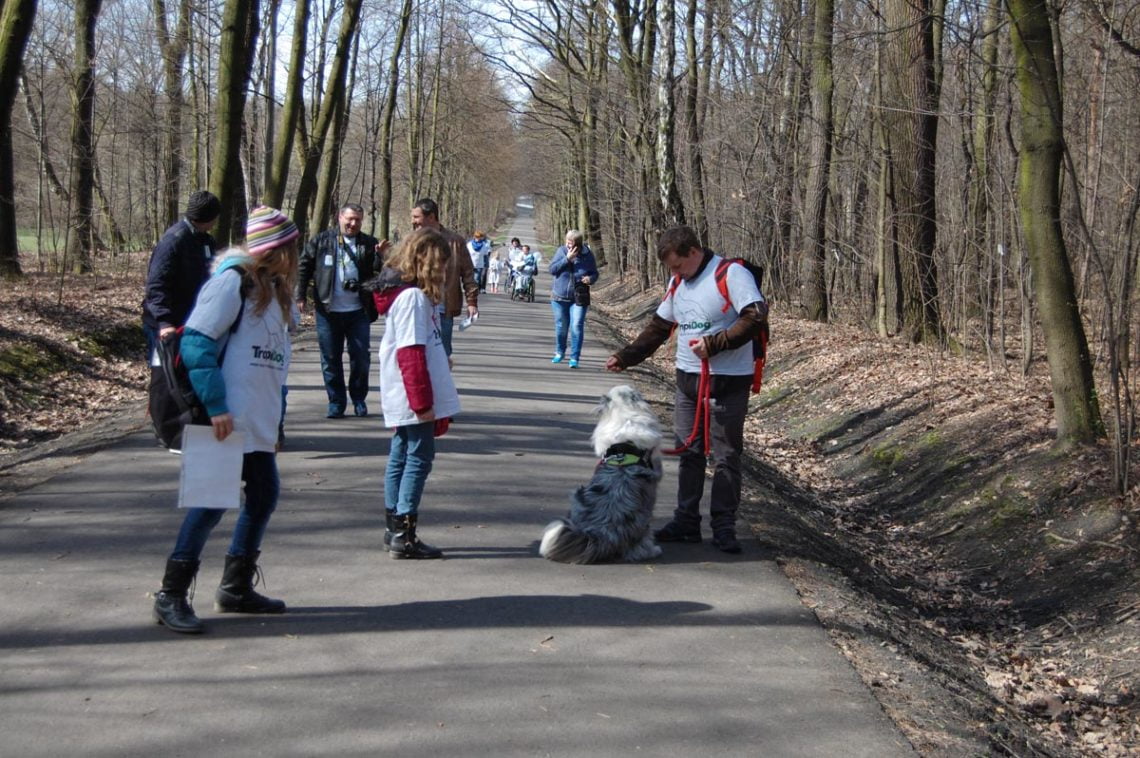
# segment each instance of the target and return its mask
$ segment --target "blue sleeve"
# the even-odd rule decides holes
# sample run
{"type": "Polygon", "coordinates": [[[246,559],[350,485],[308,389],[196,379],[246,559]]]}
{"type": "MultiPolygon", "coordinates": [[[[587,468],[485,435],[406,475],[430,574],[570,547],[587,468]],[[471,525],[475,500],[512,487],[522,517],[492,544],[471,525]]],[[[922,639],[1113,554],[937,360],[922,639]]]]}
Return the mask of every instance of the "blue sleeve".
{"type": "Polygon", "coordinates": [[[587,269],[586,273],[590,278],[590,285],[596,284],[599,278],[599,273],[596,264],[596,260],[591,250],[587,247],[585,251],[587,256],[585,262],[587,269]]]}
{"type": "Polygon", "coordinates": [[[566,256],[566,251],[564,247],[558,249],[549,267],[549,273],[553,276],[560,276],[567,268],[570,264],[566,256]]]}
{"type": "Polygon", "coordinates": [[[225,400],[225,384],[220,365],[219,357],[220,349],[217,341],[195,330],[187,328],[183,334],[180,345],[180,352],[194,390],[206,408],[208,414],[211,418],[229,412],[225,400]]]}

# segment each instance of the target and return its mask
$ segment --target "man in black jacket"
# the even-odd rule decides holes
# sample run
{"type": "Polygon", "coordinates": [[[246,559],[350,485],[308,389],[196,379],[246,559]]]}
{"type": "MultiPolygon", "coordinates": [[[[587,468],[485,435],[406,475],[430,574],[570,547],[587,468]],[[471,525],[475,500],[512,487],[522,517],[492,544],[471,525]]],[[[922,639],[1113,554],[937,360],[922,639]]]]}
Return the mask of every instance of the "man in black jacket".
{"type": "Polygon", "coordinates": [[[195,302],[199,290],[210,274],[210,266],[216,251],[216,243],[210,232],[216,223],[221,211],[219,199],[207,191],[196,191],[190,196],[184,218],[168,228],[153,250],[149,264],[143,308],[143,321],[147,344],[147,358],[153,362],[154,350],[158,340],[182,326],[195,302]]]}
{"type": "Polygon", "coordinates": [[[387,241],[381,243],[371,236],[360,232],[363,210],[358,204],[349,203],[340,207],[337,228],[325,230],[311,239],[306,245],[300,258],[297,305],[303,312],[311,283],[324,382],[328,398],[328,418],[344,418],[348,398],[352,400],[355,416],[366,416],[368,412],[365,400],[368,390],[370,363],[370,325],[377,317],[371,294],[359,286],[380,271],[383,252],[389,247],[387,241]],[[347,393],[343,368],[343,353],[347,339],[350,366],[347,393]]]}

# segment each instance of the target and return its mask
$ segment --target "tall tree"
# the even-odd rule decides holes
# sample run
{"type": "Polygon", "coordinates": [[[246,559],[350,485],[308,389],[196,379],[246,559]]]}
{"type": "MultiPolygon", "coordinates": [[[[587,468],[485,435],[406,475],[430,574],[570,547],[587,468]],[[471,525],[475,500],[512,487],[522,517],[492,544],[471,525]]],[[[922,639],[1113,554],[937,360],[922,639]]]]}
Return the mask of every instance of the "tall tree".
{"type": "Polygon", "coordinates": [[[0,0],[0,277],[14,277],[22,274],[18,253],[18,241],[16,231],[14,162],[11,123],[11,113],[18,91],[24,50],[32,29],[37,5],[35,0],[0,0]]]}
{"type": "Polygon", "coordinates": [[[399,72],[399,64],[410,24],[413,7],[413,0],[403,0],[394,45],[389,62],[387,91],[380,119],[379,148],[381,155],[381,165],[378,239],[389,239],[391,232],[391,207],[393,195],[393,156],[392,129],[398,96],[399,72]]]}
{"type": "Polygon", "coordinates": [[[95,82],[94,78],[95,42],[95,30],[102,0],[76,0],[74,20],[75,42],[71,92],[72,115],[71,140],[71,170],[70,193],[71,214],[67,248],[67,259],[72,272],[85,274],[93,269],[92,258],[96,246],[94,222],[94,195],[95,173],[94,134],[95,82]]]}
{"type": "Polygon", "coordinates": [[[834,84],[832,50],[833,46],[834,0],[815,0],[813,39],[811,45],[811,89],[810,151],[805,216],[804,255],[801,285],[802,300],[806,318],[827,322],[829,309],[826,275],[827,243],[826,228],[833,135],[833,100],[834,84]]]}
{"type": "Polygon", "coordinates": [[[892,104],[885,115],[892,164],[893,212],[890,222],[893,237],[902,257],[903,329],[908,338],[917,341],[939,338],[942,334],[935,253],[937,237],[936,210],[936,149],[941,68],[939,10],[942,0],[887,0],[884,6],[889,38],[884,55],[884,88],[887,102],[892,104]]]}
{"type": "Polygon", "coordinates": [[[220,199],[222,210],[214,234],[222,245],[241,237],[246,215],[244,185],[241,168],[242,126],[247,87],[249,82],[259,28],[259,0],[226,0],[222,23],[218,65],[218,95],[215,120],[219,133],[215,141],[210,170],[210,190],[220,199]]]}
{"type": "Polygon", "coordinates": [[[163,62],[163,90],[167,101],[162,129],[163,147],[162,206],[164,210],[164,220],[168,225],[178,218],[181,198],[180,183],[183,167],[183,149],[182,118],[184,109],[183,74],[190,36],[191,0],[178,0],[178,14],[172,32],[168,20],[167,0],[152,0],[156,26],[155,30],[163,62]]]}
{"type": "Polygon", "coordinates": [[[1020,214],[1031,265],[1044,335],[1054,398],[1058,444],[1062,446],[1093,441],[1104,433],[1092,375],[1092,364],[1078,306],[1073,276],[1060,223],[1060,171],[1064,148],[1061,91],[1055,59],[1049,7],[1046,0],[1009,0],[1012,48],[1015,54],[1021,118],[1021,152],[1018,174],[1020,214]]]}
{"type": "Polygon", "coordinates": [[[334,125],[341,100],[347,96],[345,92],[350,62],[351,48],[357,31],[362,0],[346,0],[343,11],[328,83],[317,114],[316,122],[304,152],[304,159],[294,209],[294,220],[301,228],[302,238],[306,235],[308,218],[318,187],[318,171],[322,159],[339,160],[339,145],[335,144],[326,152],[327,138],[334,125]]]}
{"type": "Polygon", "coordinates": [[[303,108],[304,63],[307,45],[307,37],[311,0],[297,0],[294,9],[295,13],[290,64],[280,126],[275,139],[270,169],[267,173],[262,203],[280,209],[284,199],[294,138],[303,108]]]}

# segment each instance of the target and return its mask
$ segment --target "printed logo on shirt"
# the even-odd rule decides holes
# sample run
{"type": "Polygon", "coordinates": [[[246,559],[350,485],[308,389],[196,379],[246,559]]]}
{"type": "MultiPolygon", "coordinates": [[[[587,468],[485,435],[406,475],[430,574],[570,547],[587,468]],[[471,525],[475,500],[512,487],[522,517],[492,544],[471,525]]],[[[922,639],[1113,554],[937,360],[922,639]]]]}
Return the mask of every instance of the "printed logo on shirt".
{"type": "Polygon", "coordinates": [[[679,324],[678,327],[682,332],[695,331],[706,331],[712,328],[712,322],[707,320],[703,321],[697,321],[695,320],[679,324]]]}

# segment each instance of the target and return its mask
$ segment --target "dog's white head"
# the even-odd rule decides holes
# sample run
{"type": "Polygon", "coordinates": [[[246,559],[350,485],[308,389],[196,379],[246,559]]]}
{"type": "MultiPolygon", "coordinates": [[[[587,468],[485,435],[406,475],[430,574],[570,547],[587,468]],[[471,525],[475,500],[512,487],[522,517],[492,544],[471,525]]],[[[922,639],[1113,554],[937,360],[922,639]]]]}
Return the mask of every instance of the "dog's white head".
{"type": "Polygon", "coordinates": [[[620,385],[612,388],[601,400],[595,411],[600,417],[591,438],[597,456],[602,457],[610,446],[625,442],[648,451],[656,450],[661,445],[661,434],[658,419],[642,396],[632,386],[620,385]]]}

